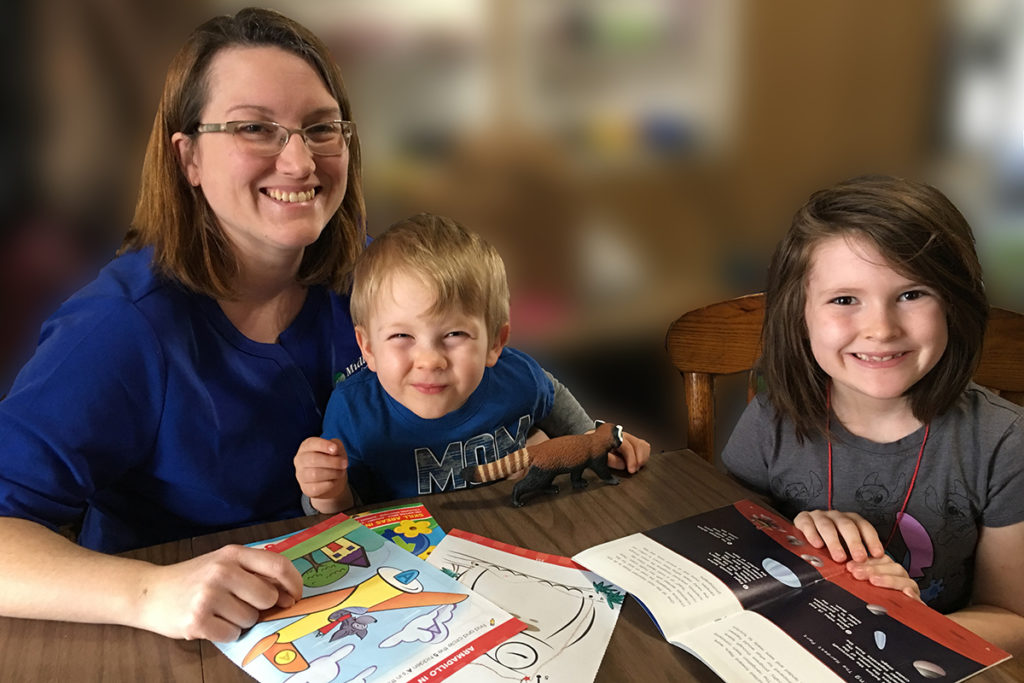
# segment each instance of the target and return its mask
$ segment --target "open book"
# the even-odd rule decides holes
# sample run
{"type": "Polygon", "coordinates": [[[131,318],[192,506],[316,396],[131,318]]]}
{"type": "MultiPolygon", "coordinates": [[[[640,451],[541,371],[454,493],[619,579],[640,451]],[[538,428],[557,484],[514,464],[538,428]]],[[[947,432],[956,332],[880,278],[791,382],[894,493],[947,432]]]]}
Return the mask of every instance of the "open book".
{"type": "Polygon", "coordinates": [[[233,661],[259,681],[326,681],[422,682],[442,680],[527,626],[415,555],[341,513],[313,527],[263,546],[290,559],[303,577],[303,598],[289,608],[272,608],[261,615],[260,621],[235,642],[215,644],[233,661]]]}
{"type": "Polygon", "coordinates": [[[696,655],[725,680],[766,681],[880,681],[886,683],[906,683],[925,679],[962,680],[1010,656],[939,613],[897,591],[875,587],[848,574],[844,566],[808,544],[801,532],[781,516],[747,500],[735,504],[590,548],[572,557],[575,561],[627,590],[643,605],[668,641],[696,655]]]}

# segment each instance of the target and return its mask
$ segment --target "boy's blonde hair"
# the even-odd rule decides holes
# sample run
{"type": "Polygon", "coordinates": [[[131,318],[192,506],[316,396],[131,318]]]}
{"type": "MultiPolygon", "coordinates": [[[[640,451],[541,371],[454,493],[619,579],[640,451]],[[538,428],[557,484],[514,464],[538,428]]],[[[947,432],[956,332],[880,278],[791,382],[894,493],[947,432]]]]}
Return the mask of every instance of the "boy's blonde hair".
{"type": "Polygon", "coordinates": [[[351,315],[355,325],[366,326],[375,306],[393,275],[400,272],[417,276],[433,288],[436,298],[430,314],[441,314],[454,310],[473,315],[483,315],[490,341],[495,339],[501,329],[509,320],[509,291],[504,263],[496,249],[486,241],[451,218],[425,213],[421,213],[393,224],[387,231],[370,243],[359,257],[354,268],[351,301],[351,315]]]}

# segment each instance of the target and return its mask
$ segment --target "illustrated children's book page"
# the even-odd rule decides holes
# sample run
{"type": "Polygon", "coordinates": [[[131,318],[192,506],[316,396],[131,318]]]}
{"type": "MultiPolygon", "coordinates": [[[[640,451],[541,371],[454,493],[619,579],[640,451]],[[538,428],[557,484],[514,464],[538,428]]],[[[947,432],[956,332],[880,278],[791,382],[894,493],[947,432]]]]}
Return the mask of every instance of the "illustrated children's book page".
{"type": "Polygon", "coordinates": [[[741,502],[588,549],[572,559],[627,589],[647,609],[667,640],[701,658],[723,678],[757,681],[877,681],[904,683],[925,678],[959,681],[1005,659],[1009,655],[920,602],[897,592],[856,580],[823,550],[814,549],[788,520],[747,500],[741,502]]]}
{"type": "Polygon", "coordinates": [[[429,557],[429,562],[471,589],[512,613],[527,625],[526,629],[473,661],[452,678],[465,683],[486,683],[492,681],[531,681],[584,683],[594,680],[618,617],[625,594],[620,588],[585,570],[567,558],[530,551],[455,529],[448,534],[429,557]]]}
{"type": "Polygon", "coordinates": [[[230,659],[259,681],[328,682],[350,681],[392,683],[403,681],[421,682],[443,680],[475,658],[518,633],[526,626],[504,611],[414,555],[342,514],[266,547],[290,559],[303,577],[303,598],[290,608],[272,608],[261,615],[260,621],[234,642],[216,644],[230,659]]]}
{"type": "Polygon", "coordinates": [[[429,512],[426,507],[420,504],[391,507],[354,514],[352,517],[367,527],[424,560],[446,534],[429,512]]]}
{"type": "MultiPolygon", "coordinates": [[[[445,534],[443,530],[425,507],[419,503],[411,505],[397,506],[352,514],[351,518],[421,558],[425,559],[445,534]]],[[[273,538],[248,544],[250,547],[263,548],[280,543],[301,530],[273,538]]]]}

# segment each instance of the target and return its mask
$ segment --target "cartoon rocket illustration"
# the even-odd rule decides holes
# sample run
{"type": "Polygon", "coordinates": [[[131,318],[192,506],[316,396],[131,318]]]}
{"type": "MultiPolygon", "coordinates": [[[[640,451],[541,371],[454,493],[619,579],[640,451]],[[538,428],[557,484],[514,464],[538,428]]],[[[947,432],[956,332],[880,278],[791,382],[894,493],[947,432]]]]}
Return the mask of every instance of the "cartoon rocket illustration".
{"type": "Polygon", "coordinates": [[[294,646],[295,641],[313,632],[329,627],[332,615],[340,610],[358,609],[371,612],[459,603],[466,598],[465,594],[424,591],[416,570],[401,571],[391,567],[381,567],[375,575],[357,585],[301,599],[289,608],[271,608],[260,617],[262,622],[301,616],[298,620],[288,624],[257,642],[242,661],[243,668],[262,654],[281,672],[291,673],[305,670],[310,665],[294,646]]]}

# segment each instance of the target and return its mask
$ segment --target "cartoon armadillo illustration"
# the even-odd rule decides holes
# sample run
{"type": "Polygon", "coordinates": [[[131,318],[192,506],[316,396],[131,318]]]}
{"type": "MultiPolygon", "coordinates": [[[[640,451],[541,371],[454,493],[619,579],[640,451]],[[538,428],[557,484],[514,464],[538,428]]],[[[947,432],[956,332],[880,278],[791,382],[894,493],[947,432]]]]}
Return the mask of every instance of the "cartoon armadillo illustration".
{"type": "Polygon", "coordinates": [[[609,423],[598,422],[595,431],[586,434],[557,437],[513,452],[493,462],[464,468],[461,475],[467,482],[489,482],[504,478],[529,466],[529,472],[513,487],[512,502],[515,507],[522,507],[522,495],[542,491],[557,493],[559,489],[552,484],[555,477],[568,472],[574,489],[589,485],[582,475],[585,468],[589,467],[607,484],[619,484],[618,480],[611,472],[607,463],[607,453],[622,444],[622,426],[609,423]]]}

